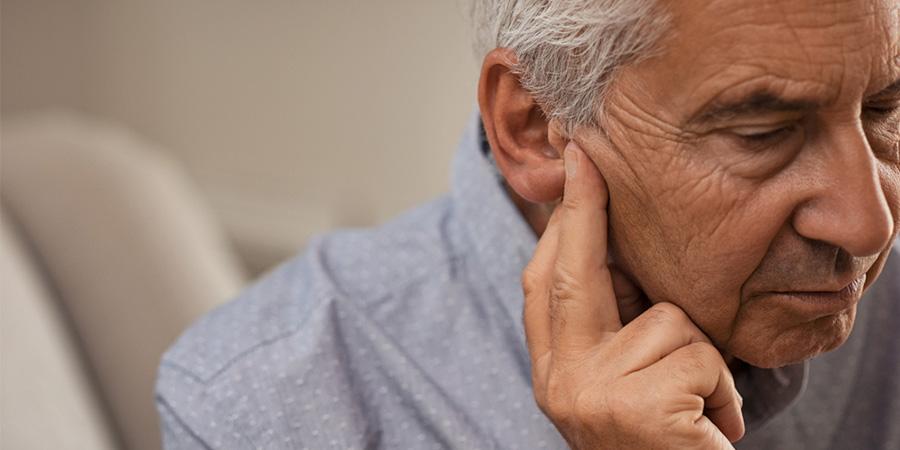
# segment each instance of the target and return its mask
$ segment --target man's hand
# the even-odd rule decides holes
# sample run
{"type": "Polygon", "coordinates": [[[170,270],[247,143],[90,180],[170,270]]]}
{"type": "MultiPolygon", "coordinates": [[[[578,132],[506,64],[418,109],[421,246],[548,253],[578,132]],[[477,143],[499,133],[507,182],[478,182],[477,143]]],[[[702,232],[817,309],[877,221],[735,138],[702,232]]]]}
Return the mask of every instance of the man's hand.
{"type": "Polygon", "coordinates": [[[680,308],[669,303],[658,303],[623,327],[607,261],[607,188],[601,174],[573,141],[565,150],[567,176],[563,201],[554,213],[522,278],[525,295],[524,321],[532,366],[533,391],[538,404],[574,449],[672,448],[685,449],[726,449],[743,436],[742,401],[735,388],[733,378],[719,352],[680,308]]]}

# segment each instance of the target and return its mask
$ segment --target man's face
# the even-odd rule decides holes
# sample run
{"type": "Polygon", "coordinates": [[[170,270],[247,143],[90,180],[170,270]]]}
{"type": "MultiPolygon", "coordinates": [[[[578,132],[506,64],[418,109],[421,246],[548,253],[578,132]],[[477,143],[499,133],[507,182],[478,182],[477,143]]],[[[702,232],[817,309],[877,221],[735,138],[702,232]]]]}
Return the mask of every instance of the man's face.
{"type": "Polygon", "coordinates": [[[622,69],[606,103],[603,130],[579,130],[575,137],[604,174],[610,189],[610,230],[614,260],[639,283],[650,300],[677,303],[724,351],[757,366],[772,367],[799,361],[839,346],[850,335],[858,299],[880,274],[900,219],[900,8],[896,0],[844,1],[799,0],[699,0],[666,3],[673,17],[672,30],[664,37],[659,57],[622,69]]]}

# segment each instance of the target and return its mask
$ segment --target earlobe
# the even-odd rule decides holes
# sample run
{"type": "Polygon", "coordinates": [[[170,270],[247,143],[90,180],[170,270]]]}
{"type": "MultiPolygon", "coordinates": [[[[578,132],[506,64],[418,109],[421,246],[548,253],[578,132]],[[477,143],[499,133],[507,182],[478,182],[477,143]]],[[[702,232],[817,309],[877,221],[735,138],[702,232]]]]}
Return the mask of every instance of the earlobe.
{"type": "Polygon", "coordinates": [[[519,76],[515,71],[516,57],[510,49],[495,49],[485,57],[478,86],[478,100],[486,135],[495,159],[509,186],[520,196],[533,203],[545,203],[554,201],[562,195],[565,177],[562,155],[566,142],[557,123],[548,119],[531,94],[522,86],[519,76]]]}

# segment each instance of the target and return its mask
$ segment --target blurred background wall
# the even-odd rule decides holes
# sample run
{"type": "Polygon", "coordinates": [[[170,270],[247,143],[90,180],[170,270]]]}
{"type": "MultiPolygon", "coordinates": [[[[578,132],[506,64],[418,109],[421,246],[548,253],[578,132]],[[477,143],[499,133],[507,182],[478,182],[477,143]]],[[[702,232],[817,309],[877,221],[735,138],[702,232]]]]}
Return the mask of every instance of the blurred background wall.
{"type": "Polygon", "coordinates": [[[446,191],[451,161],[459,135],[474,107],[478,66],[471,53],[462,0],[143,0],[1,0],[0,13],[0,195],[0,447],[23,449],[155,449],[161,446],[152,390],[160,355],[194,319],[233,296],[252,278],[300,250],[311,235],[338,227],[374,225],[446,191]]]}
{"type": "Polygon", "coordinates": [[[375,224],[446,190],[449,165],[460,131],[474,106],[478,65],[472,56],[462,0],[340,0],[318,1],[280,0],[2,0],[2,62],[2,117],[7,118],[51,107],[63,107],[120,123],[159,145],[186,166],[253,274],[297,251],[311,234],[339,226],[375,224]]]}

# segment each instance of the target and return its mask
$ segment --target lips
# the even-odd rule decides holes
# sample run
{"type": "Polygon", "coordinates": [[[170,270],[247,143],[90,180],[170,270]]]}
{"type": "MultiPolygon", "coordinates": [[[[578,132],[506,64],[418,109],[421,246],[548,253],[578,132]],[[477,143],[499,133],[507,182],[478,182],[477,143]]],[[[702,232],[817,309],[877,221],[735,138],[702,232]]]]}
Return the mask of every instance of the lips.
{"type": "Polygon", "coordinates": [[[867,275],[863,274],[841,288],[834,290],[819,290],[772,292],[772,296],[787,308],[810,320],[838,313],[851,307],[859,300],[866,280],[867,275]]]}
{"type": "Polygon", "coordinates": [[[834,294],[861,288],[864,284],[866,279],[866,274],[865,272],[849,281],[838,285],[835,287],[826,286],[821,288],[805,289],[798,289],[782,291],[776,291],[777,294],[791,294],[795,293],[806,294],[834,294]]]}

